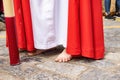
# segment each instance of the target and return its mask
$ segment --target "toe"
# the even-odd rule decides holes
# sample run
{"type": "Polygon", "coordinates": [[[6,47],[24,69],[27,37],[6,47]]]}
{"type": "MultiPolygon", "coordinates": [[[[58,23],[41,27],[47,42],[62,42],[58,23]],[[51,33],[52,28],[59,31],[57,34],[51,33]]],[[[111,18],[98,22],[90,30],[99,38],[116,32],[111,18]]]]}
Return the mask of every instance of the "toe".
{"type": "Polygon", "coordinates": [[[68,57],[67,59],[68,61],[71,60],[71,57],[68,57]]]}
{"type": "Polygon", "coordinates": [[[60,55],[58,55],[58,57],[54,60],[57,62],[59,62],[60,58],[60,55]]]}
{"type": "Polygon", "coordinates": [[[55,60],[57,63],[59,60],[58,56],[55,60]]]}
{"type": "Polygon", "coordinates": [[[67,62],[69,60],[66,58],[65,57],[64,62],[67,62]]]}
{"type": "Polygon", "coordinates": [[[66,58],[63,58],[62,62],[65,62],[66,60],[66,58]]]}
{"type": "Polygon", "coordinates": [[[64,60],[59,59],[59,62],[62,62],[64,60]]]}

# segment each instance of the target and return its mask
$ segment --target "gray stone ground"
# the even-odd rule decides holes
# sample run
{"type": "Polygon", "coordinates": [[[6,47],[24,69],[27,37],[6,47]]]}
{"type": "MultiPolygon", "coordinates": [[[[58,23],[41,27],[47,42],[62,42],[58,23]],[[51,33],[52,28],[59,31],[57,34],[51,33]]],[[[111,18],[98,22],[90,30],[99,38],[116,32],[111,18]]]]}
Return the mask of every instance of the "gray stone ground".
{"type": "Polygon", "coordinates": [[[8,50],[5,45],[6,42],[5,37],[5,31],[0,31],[0,80],[120,80],[120,26],[120,22],[116,21],[108,20],[104,20],[104,24],[105,46],[106,50],[105,54],[105,58],[101,60],[93,60],[85,58],[81,58],[71,59],[73,60],[67,63],[60,63],[54,62],[55,57],[62,51],[62,48],[60,47],[53,51],[49,51],[43,54],[36,56],[32,57],[28,57],[26,54],[26,52],[21,52],[20,55],[21,63],[20,65],[12,66],[9,65],[9,61],[8,50]]]}
{"type": "Polygon", "coordinates": [[[0,31],[4,31],[5,29],[5,24],[1,22],[0,23],[0,31]]]}

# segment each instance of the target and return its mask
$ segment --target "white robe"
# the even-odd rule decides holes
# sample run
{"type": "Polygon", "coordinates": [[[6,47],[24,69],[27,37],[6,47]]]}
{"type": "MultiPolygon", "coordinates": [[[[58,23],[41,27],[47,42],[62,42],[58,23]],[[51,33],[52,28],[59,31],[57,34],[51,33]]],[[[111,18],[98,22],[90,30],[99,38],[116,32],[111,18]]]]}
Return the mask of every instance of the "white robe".
{"type": "Polygon", "coordinates": [[[30,0],[31,13],[32,17],[33,31],[34,40],[34,44],[36,49],[48,49],[56,46],[61,44],[65,47],[66,47],[67,37],[67,31],[68,15],[68,0],[30,0]]]}

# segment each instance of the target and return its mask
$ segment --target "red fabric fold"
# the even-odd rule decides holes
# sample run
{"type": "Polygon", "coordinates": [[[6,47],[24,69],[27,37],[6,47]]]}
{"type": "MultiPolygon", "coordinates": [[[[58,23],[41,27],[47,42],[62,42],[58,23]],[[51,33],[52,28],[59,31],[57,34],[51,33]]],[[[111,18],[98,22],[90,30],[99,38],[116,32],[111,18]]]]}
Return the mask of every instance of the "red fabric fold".
{"type": "Polygon", "coordinates": [[[29,0],[14,0],[14,5],[15,15],[16,27],[16,31],[18,44],[18,48],[27,50],[28,51],[33,51],[34,49],[33,33],[32,28],[31,15],[30,11],[30,7],[29,0]]]}
{"type": "Polygon", "coordinates": [[[102,9],[102,1],[100,0],[91,0],[93,1],[87,0],[69,0],[69,11],[68,28],[68,34],[67,49],[67,53],[68,53],[74,56],[80,56],[96,59],[100,59],[104,57],[104,39],[103,32],[102,9]]]}

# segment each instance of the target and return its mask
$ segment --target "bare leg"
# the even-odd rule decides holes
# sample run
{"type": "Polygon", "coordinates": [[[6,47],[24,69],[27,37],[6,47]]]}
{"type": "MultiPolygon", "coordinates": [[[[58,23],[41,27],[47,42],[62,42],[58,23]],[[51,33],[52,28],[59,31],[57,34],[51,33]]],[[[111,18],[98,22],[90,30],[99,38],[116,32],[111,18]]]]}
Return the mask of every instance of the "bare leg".
{"type": "Polygon", "coordinates": [[[64,49],[62,53],[59,55],[58,56],[55,60],[57,62],[67,62],[71,60],[72,56],[71,55],[66,53],[66,49],[64,49]]]}

